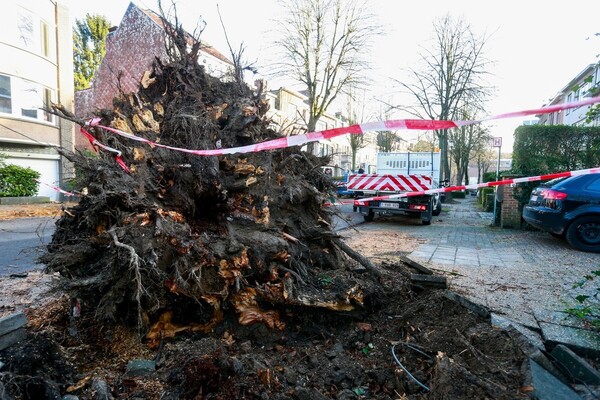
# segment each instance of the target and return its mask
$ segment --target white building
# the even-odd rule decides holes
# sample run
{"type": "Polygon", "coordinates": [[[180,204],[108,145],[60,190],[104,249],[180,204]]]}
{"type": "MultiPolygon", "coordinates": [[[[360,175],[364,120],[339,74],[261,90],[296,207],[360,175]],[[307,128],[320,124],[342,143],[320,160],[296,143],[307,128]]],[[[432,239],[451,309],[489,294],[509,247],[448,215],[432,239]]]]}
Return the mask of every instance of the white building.
{"type": "MultiPolygon", "coordinates": [[[[591,97],[594,93],[600,89],[600,64],[590,64],[578,74],[551,99],[547,106],[564,103],[580,101],[587,97],[591,97]]],[[[583,126],[600,126],[600,117],[590,122],[586,122],[586,114],[592,106],[588,105],[572,109],[546,114],[536,116],[539,120],[538,124],[543,125],[560,125],[583,126]]]]}
{"type": "MultiPolygon", "coordinates": [[[[60,146],[69,149],[73,149],[73,127],[70,122],[64,121],[41,109],[51,102],[58,102],[72,112],[73,106],[73,53],[72,32],[67,7],[58,1],[46,0],[16,0],[4,2],[0,16],[0,130],[0,154],[6,157],[3,162],[32,168],[40,173],[42,182],[59,186],[70,170],[67,162],[58,155],[56,148],[60,146]]],[[[38,194],[57,200],[59,193],[42,184],[38,194]]]]}

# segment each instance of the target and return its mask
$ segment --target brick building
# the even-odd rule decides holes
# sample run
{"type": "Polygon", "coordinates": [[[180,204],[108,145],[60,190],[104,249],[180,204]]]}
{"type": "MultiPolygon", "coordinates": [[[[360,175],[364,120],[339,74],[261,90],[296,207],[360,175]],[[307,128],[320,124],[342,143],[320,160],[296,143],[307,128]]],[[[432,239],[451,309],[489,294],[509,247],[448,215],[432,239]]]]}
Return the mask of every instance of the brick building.
{"type": "MultiPolygon", "coordinates": [[[[118,27],[111,28],[106,42],[106,54],[89,88],[75,92],[75,112],[77,116],[84,118],[92,115],[95,109],[111,108],[113,98],[119,95],[119,90],[125,93],[137,92],[140,80],[145,71],[150,70],[155,59],[167,60],[166,46],[163,23],[159,15],[150,10],[143,10],[134,4],[130,3],[118,27]]],[[[228,58],[206,43],[202,43],[199,60],[209,74],[218,77],[224,77],[232,70],[233,64],[228,58]]],[[[89,144],[83,136],[77,136],[76,147],[85,147],[89,144]]]]}

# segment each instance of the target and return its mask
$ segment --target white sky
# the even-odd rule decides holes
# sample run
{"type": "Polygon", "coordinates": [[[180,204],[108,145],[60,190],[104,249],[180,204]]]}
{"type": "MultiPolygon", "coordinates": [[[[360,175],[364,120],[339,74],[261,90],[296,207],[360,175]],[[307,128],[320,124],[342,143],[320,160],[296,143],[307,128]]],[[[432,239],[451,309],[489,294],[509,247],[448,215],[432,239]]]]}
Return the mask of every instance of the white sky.
{"type": "MultiPolygon", "coordinates": [[[[447,14],[462,18],[470,23],[475,34],[490,34],[485,57],[496,62],[490,67],[491,83],[497,88],[494,100],[489,103],[488,112],[494,114],[539,107],[543,105],[589,64],[597,61],[596,57],[600,50],[600,38],[593,35],[600,30],[598,19],[600,12],[600,0],[573,0],[557,3],[539,0],[512,0],[496,1],[474,0],[431,0],[427,1],[373,0],[374,11],[386,35],[378,37],[371,54],[373,67],[372,76],[374,80],[373,95],[378,98],[393,99],[396,90],[390,83],[389,78],[403,79],[406,68],[416,68],[421,46],[426,46],[432,36],[434,20],[447,14]]],[[[207,24],[202,38],[225,54],[229,54],[217,13],[218,4],[234,49],[243,41],[248,61],[257,61],[257,66],[266,65],[273,52],[271,48],[273,21],[281,10],[276,0],[222,0],[216,1],[176,0],[179,15],[187,29],[192,30],[201,15],[207,24]]],[[[114,26],[119,23],[129,4],[129,0],[64,0],[69,5],[72,18],[82,18],[88,13],[105,15],[114,26]]],[[[510,119],[489,124],[493,135],[504,137],[503,152],[511,150],[513,130],[525,119],[510,119]]],[[[158,11],[157,0],[134,0],[138,6],[158,11]]],[[[171,0],[162,0],[165,7],[171,4],[171,0]]],[[[270,88],[279,87],[276,82],[271,81],[270,88]]],[[[395,119],[409,116],[394,114],[395,119]]],[[[411,132],[398,132],[404,136],[411,132]]]]}

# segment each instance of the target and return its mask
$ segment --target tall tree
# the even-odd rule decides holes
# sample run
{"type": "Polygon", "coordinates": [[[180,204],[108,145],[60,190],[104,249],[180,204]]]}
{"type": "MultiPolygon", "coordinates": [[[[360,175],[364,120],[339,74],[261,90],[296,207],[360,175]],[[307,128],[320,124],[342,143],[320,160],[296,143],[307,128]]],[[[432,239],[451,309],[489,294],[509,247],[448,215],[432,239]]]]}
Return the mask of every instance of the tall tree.
{"type": "MultiPolygon", "coordinates": [[[[456,19],[446,16],[434,22],[434,44],[421,54],[422,68],[409,70],[411,78],[409,83],[398,82],[402,88],[408,91],[416,101],[416,106],[399,107],[420,118],[425,118],[437,120],[455,120],[464,103],[468,100],[469,104],[482,106],[490,92],[490,88],[485,86],[483,79],[485,75],[488,62],[484,57],[484,50],[487,40],[486,36],[479,37],[474,34],[468,24],[462,19],[456,19]]],[[[450,160],[448,150],[448,144],[449,134],[447,129],[436,131],[442,158],[441,173],[442,179],[450,179],[450,160]]]]}
{"type": "MultiPolygon", "coordinates": [[[[305,86],[309,110],[306,122],[308,131],[315,131],[318,121],[338,95],[348,92],[352,88],[360,87],[366,81],[363,72],[368,66],[369,48],[373,38],[381,31],[373,22],[373,16],[369,13],[368,0],[281,0],[287,15],[279,22],[279,38],[275,43],[282,53],[281,60],[277,69],[279,74],[290,75],[305,86]]],[[[307,148],[311,153],[314,148],[312,142],[307,148]]]]}
{"type": "MultiPolygon", "coordinates": [[[[468,171],[469,163],[474,157],[477,149],[484,146],[489,146],[491,139],[488,129],[478,125],[469,125],[458,128],[449,130],[448,134],[450,143],[452,144],[449,153],[456,167],[456,185],[468,184],[468,171]]],[[[466,119],[473,119],[471,118],[463,118],[466,119]]]]}
{"type": "Polygon", "coordinates": [[[380,152],[391,152],[395,150],[396,145],[399,141],[398,137],[394,131],[377,131],[377,145],[380,152]]]}
{"type": "MultiPolygon", "coordinates": [[[[359,116],[357,110],[356,98],[352,90],[351,91],[347,98],[347,105],[348,125],[353,125],[363,122],[364,112],[364,95],[362,102],[362,109],[359,116]]],[[[348,141],[351,153],[351,170],[356,171],[356,162],[358,151],[363,148],[368,144],[364,134],[350,134],[348,137],[348,141]]]]}
{"type": "Polygon", "coordinates": [[[74,81],[76,90],[80,90],[89,87],[94,76],[106,52],[106,38],[108,34],[110,26],[110,22],[103,15],[95,15],[86,14],[85,19],[81,20],[76,20],[76,26],[73,31],[74,49],[74,81]]]}

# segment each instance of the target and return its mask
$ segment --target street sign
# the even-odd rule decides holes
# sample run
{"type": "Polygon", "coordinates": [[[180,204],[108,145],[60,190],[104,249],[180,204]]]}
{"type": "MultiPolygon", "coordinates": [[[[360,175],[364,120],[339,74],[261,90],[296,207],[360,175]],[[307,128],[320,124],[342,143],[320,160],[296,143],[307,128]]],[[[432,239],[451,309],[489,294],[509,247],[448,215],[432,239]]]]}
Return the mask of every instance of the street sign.
{"type": "Polygon", "coordinates": [[[502,147],[502,137],[493,137],[492,142],[492,147],[502,147]]]}

